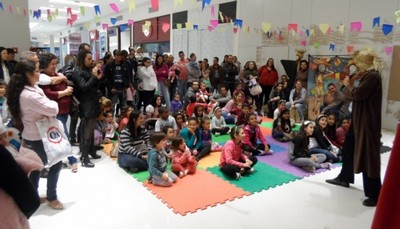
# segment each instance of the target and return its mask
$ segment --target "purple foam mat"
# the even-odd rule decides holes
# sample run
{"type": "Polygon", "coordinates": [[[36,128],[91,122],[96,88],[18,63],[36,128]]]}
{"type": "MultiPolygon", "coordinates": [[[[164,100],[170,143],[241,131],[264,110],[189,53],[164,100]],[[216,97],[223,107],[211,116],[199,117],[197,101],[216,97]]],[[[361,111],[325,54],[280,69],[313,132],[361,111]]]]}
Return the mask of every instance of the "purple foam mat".
{"type": "MultiPolygon", "coordinates": [[[[302,178],[307,176],[314,175],[311,173],[305,172],[305,171],[298,167],[294,166],[289,163],[287,153],[277,153],[270,156],[261,156],[257,157],[259,162],[261,162],[272,166],[284,171],[288,173],[302,178]]],[[[325,169],[317,169],[315,173],[314,174],[326,171],[325,169]]],[[[334,168],[339,166],[341,165],[333,165],[334,168]]]]}
{"type": "Polygon", "coordinates": [[[287,149],[288,147],[288,143],[286,142],[280,142],[273,138],[273,137],[269,135],[265,137],[267,142],[267,143],[276,145],[287,149]]]}

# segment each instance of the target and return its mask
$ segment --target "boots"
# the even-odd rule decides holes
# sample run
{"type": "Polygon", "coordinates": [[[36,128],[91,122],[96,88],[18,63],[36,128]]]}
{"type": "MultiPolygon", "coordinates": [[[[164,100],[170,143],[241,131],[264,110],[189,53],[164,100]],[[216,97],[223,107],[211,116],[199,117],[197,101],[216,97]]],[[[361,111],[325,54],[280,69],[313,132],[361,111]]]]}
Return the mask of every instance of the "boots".
{"type": "Polygon", "coordinates": [[[81,161],[81,166],[84,167],[93,168],[95,165],[91,162],[89,158],[89,154],[91,146],[89,145],[81,145],[82,152],[81,161]]]}
{"type": "Polygon", "coordinates": [[[89,154],[93,159],[97,159],[101,158],[101,155],[99,155],[95,152],[97,152],[97,149],[95,145],[91,145],[93,146],[90,146],[89,154]]]}

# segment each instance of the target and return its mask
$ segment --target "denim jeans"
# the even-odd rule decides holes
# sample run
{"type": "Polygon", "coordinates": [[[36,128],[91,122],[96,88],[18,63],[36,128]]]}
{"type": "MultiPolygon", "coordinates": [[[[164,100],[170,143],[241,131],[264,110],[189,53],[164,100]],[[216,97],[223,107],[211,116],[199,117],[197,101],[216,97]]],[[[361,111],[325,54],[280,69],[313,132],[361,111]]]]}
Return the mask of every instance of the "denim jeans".
{"type": "Polygon", "coordinates": [[[324,154],[326,156],[326,160],[329,161],[334,162],[338,162],[341,160],[337,157],[335,157],[333,153],[326,149],[318,148],[311,148],[310,150],[309,148],[309,153],[312,154],[324,154]]]}
{"type": "MultiPolygon", "coordinates": [[[[304,112],[306,108],[306,106],[302,104],[298,103],[296,103],[295,106],[296,107],[299,114],[300,119],[303,120],[304,120],[304,112]]],[[[290,102],[286,102],[285,106],[286,106],[287,109],[290,109],[291,105],[291,103],[290,102]]]]}
{"type": "MultiPolygon", "coordinates": [[[[57,119],[63,124],[64,132],[68,140],[69,136],[68,130],[66,125],[68,120],[68,114],[64,114],[60,115],[61,114],[57,115],[57,119]]],[[[70,165],[71,165],[77,162],[77,159],[75,157],[71,156],[69,156],[68,159],[70,165]]]]}
{"type": "Polygon", "coordinates": [[[178,78],[178,91],[177,91],[180,95],[182,103],[184,102],[185,96],[187,92],[187,80],[179,80],[178,78]]]}
{"type": "MultiPolygon", "coordinates": [[[[62,162],[60,160],[59,162],[50,167],[48,174],[47,181],[47,197],[46,197],[48,201],[52,201],[57,199],[57,185],[60,171],[61,171],[62,166],[62,162]]],[[[31,141],[24,139],[23,139],[25,146],[30,149],[37,153],[37,154],[41,159],[43,163],[43,164],[47,164],[47,156],[44,147],[43,143],[41,140],[37,141],[31,141]]],[[[40,171],[32,171],[30,174],[29,178],[31,181],[33,186],[37,189],[38,189],[39,185],[40,175],[40,171]]]]}
{"type": "Polygon", "coordinates": [[[158,89],[166,104],[167,109],[170,110],[171,105],[170,101],[171,102],[169,91],[169,87],[163,82],[158,82],[158,89]]]}
{"type": "Polygon", "coordinates": [[[229,124],[235,124],[235,119],[236,119],[234,115],[228,115],[228,112],[224,110],[222,110],[222,115],[224,118],[226,123],[229,124]]]}
{"type": "Polygon", "coordinates": [[[148,168],[148,164],[146,160],[142,159],[139,158],[132,155],[123,153],[119,153],[118,156],[118,163],[121,168],[133,170],[137,169],[138,173],[140,171],[146,171],[148,168]]]}

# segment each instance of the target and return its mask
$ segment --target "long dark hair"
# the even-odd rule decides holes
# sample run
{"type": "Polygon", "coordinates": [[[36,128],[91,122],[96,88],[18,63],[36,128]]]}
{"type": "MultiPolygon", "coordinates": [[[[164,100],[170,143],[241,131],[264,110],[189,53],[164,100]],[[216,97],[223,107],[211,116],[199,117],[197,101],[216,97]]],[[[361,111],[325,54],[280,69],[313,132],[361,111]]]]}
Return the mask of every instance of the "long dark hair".
{"type": "Polygon", "coordinates": [[[304,121],[297,135],[301,137],[303,140],[303,146],[306,153],[308,151],[309,141],[309,137],[311,136],[307,136],[307,132],[306,134],[305,129],[306,128],[310,125],[317,126],[311,121],[307,121],[309,120],[305,121],[304,121]]]}
{"type": "Polygon", "coordinates": [[[13,122],[16,128],[21,131],[23,130],[22,115],[20,107],[20,95],[26,85],[30,85],[27,77],[28,72],[33,74],[36,68],[36,63],[31,61],[23,60],[18,62],[15,69],[15,72],[11,78],[9,83],[7,87],[6,94],[7,102],[9,111],[12,116],[13,122]]]}
{"type": "Polygon", "coordinates": [[[165,64],[164,59],[163,60],[161,64],[158,63],[158,58],[160,57],[164,57],[162,55],[158,54],[157,54],[155,58],[155,62],[154,65],[157,69],[161,67],[165,64]]]}
{"type": "Polygon", "coordinates": [[[87,55],[92,54],[90,51],[84,49],[84,50],[79,51],[77,58],[76,66],[80,67],[82,69],[87,69],[89,68],[85,66],[85,59],[87,55]]]}
{"type": "Polygon", "coordinates": [[[129,116],[129,120],[128,121],[127,126],[131,134],[131,137],[137,137],[141,134],[142,128],[141,126],[136,127],[136,129],[135,130],[135,125],[141,113],[141,111],[132,111],[129,116]]]}
{"type": "Polygon", "coordinates": [[[51,53],[43,53],[39,54],[39,69],[42,69],[43,70],[47,68],[53,59],[58,59],[57,56],[51,53]]]}

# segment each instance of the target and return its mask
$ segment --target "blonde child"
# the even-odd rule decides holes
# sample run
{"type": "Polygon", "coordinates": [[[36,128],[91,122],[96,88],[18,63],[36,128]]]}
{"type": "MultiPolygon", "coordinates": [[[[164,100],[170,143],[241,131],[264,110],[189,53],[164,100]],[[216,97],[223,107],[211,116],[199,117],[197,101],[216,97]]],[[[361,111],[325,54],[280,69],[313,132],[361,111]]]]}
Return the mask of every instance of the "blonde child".
{"type": "Polygon", "coordinates": [[[212,129],[211,131],[215,136],[227,134],[230,128],[226,126],[226,123],[224,118],[222,115],[222,111],[220,107],[216,107],[214,113],[214,115],[212,119],[212,129]]]}
{"type": "Polygon", "coordinates": [[[182,178],[188,174],[195,174],[196,172],[196,168],[197,162],[195,156],[192,156],[190,150],[186,145],[183,138],[179,136],[172,139],[172,163],[171,168],[174,173],[180,175],[178,176],[182,178]]]}
{"type": "Polygon", "coordinates": [[[147,159],[149,166],[148,170],[150,174],[149,182],[157,186],[161,186],[168,187],[177,181],[177,176],[172,172],[167,170],[167,158],[165,154],[164,148],[166,147],[166,135],[162,132],[154,132],[150,137],[150,144],[152,145],[153,149],[149,151],[147,159]]]}

